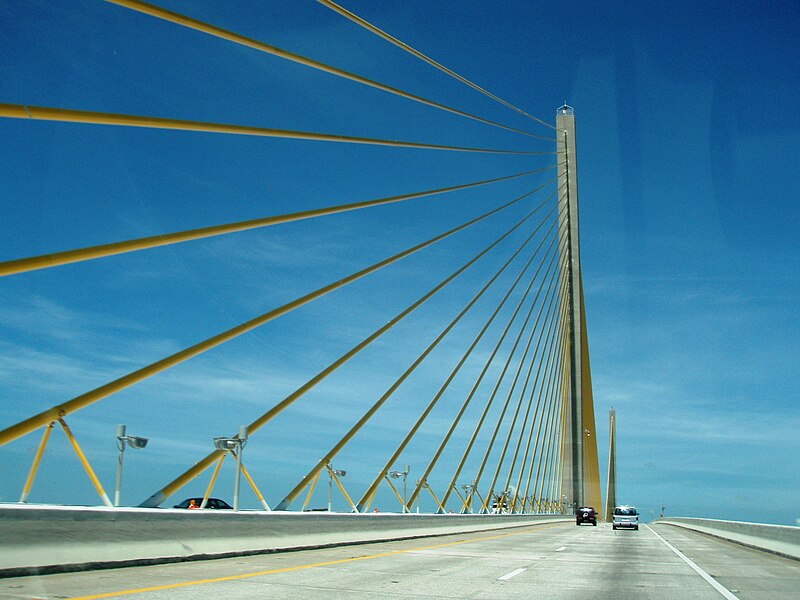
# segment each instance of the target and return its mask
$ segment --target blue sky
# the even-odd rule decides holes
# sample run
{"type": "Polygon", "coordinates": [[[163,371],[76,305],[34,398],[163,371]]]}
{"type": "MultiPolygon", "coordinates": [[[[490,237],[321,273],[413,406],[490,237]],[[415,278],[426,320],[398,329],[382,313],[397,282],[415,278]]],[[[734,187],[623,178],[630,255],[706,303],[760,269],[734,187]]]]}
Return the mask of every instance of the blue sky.
{"type": "MultiPolygon", "coordinates": [[[[800,517],[793,494],[800,480],[797,399],[798,189],[792,170],[800,157],[800,117],[792,108],[798,95],[797,7],[786,5],[691,3],[532,5],[526,2],[414,2],[351,2],[344,6],[513,104],[549,122],[564,101],[575,107],[578,133],[582,255],[602,475],[606,468],[608,408],[618,410],[618,499],[639,505],[647,518],[666,506],[668,513],[792,524],[800,517]]],[[[120,376],[440,232],[526,190],[530,182],[509,182],[495,188],[311,221],[6,278],[0,281],[0,416],[3,427],[120,376]]],[[[1,119],[0,201],[3,215],[0,260],[496,177],[549,164],[550,157],[467,154],[1,119]]],[[[551,150],[548,144],[495,130],[100,1],[62,2],[34,1],[0,7],[0,102],[126,113],[484,147],[551,150]]],[[[107,488],[113,487],[116,423],[153,440],[145,452],[127,454],[124,500],[137,503],[207,452],[213,436],[233,433],[388,319],[522,216],[523,209],[498,219],[176,368],[108,399],[68,419],[107,488]]],[[[412,359],[499,262],[478,271],[390,335],[251,440],[245,458],[271,504],[279,501],[315,460],[412,359]]],[[[551,131],[485,98],[315,3],[172,2],[160,6],[543,136],[551,131]]],[[[476,329],[469,319],[394,405],[340,457],[355,495],[377,467],[364,457],[383,456],[408,427],[408,415],[476,329]]],[[[93,504],[96,497],[59,432],[55,434],[31,500],[93,504]]],[[[0,448],[0,501],[16,501],[38,440],[38,433],[0,448]]],[[[446,417],[442,413],[402,459],[418,475],[446,417]]],[[[206,476],[176,496],[203,492],[206,476]]],[[[228,496],[230,474],[226,468],[217,493],[228,496]]]]}

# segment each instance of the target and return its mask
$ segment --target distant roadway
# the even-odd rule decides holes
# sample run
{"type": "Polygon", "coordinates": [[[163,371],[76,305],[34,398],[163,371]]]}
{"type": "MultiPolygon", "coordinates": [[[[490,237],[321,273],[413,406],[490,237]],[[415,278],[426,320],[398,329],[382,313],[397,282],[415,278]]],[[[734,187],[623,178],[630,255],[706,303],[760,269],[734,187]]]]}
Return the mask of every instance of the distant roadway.
{"type": "Polygon", "coordinates": [[[0,598],[134,598],[146,600],[203,598],[236,599],[263,598],[274,600],[320,599],[331,600],[420,598],[501,600],[508,599],[595,599],[632,600],[649,599],[718,600],[722,598],[748,600],[795,600],[800,597],[800,562],[764,553],[667,525],[641,526],[640,531],[613,531],[609,525],[585,526],[551,524],[517,529],[214,560],[0,580],[0,598]]]}

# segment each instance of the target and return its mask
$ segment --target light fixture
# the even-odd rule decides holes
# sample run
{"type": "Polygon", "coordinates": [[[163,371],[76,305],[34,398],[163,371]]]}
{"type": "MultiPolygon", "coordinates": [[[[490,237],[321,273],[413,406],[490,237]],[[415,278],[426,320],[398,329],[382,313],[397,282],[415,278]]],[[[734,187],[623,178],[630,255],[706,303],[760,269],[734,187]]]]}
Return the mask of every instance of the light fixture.
{"type": "Polygon", "coordinates": [[[239,508],[239,495],[242,467],[242,459],[243,449],[247,442],[248,432],[246,426],[241,426],[237,437],[217,437],[213,438],[215,449],[225,452],[235,452],[237,468],[235,477],[233,501],[233,508],[234,512],[238,512],[239,508]]]}
{"type": "Polygon", "coordinates": [[[216,437],[214,440],[214,444],[217,449],[225,452],[232,451],[237,449],[239,445],[239,440],[235,438],[220,437],[216,437]]]}
{"type": "Polygon", "coordinates": [[[149,440],[143,437],[126,435],[126,425],[120,424],[117,428],[116,440],[119,451],[118,458],[116,481],[114,506],[119,506],[121,498],[121,485],[123,465],[123,458],[126,445],[136,449],[142,449],[146,447],[149,440]]]}
{"type": "Polygon", "coordinates": [[[342,477],[346,476],[346,471],[339,469],[333,469],[328,463],[329,481],[328,506],[328,512],[330,513],[332,510],[332,482],[334,476],[338,477],[342,477]]]}
{"type": "Polygon", "coordinates": [[[136,436],[127,436],[128,445],[135,449],[142,449],[146,447],[149,440],[150,439],[142,437],[136,436]]]}
{"type": "Polygon", "coordinates": [[[406,465],[404,471],[389,471],[388,475],[394,479],[403,479],[403,513],[411,512],[407,506],[407,477],[410,471],[410,465],[406,465]]]}

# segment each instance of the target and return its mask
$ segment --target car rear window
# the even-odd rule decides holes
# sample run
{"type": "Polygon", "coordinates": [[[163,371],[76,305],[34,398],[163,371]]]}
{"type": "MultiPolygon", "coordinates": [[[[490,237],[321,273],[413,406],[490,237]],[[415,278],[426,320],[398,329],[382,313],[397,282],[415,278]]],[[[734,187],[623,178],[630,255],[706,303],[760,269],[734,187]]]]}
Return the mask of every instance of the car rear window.
{"type": "Polygon", "coordinates": [[[625,516],[634,516],[638,514],[635,508],[627,508],[617,507],[614,511],[614,515],[625,516]]]}

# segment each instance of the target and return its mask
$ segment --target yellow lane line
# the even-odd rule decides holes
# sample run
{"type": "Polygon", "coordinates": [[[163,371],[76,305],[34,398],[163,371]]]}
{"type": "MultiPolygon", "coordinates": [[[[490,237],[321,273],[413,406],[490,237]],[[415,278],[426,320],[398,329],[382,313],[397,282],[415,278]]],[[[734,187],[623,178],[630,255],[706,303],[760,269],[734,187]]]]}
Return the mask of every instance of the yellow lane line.
{"type": "MultiPolygon", "coordinates": [[[[287,567],[237,575],[191,581],[111,592],[87,596],[73,597],[72,600],[90,600],[174,589],[205,584],[239,580],[256,577],[334,565],[379,558],[476,542],[488,541],[513,536],[530,533],[534,530],[524,530],[526,531],[508,533],[474,539],[450,542],[415,548],[379,553],[375,554],[287,567]]],[[[549,525],[535,526],[535,531],[563,526],[563,522],[549,525]]]]}

